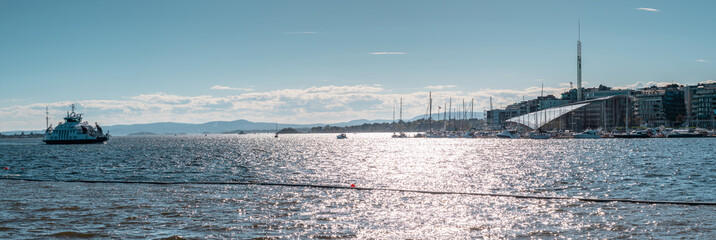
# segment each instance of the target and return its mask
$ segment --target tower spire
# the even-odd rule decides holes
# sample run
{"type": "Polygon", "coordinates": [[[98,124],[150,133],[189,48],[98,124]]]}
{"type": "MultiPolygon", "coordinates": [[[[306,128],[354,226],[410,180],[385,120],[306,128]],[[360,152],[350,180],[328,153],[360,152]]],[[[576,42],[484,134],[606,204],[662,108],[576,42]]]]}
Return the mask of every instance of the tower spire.
{"type": "Polygon", "coordinates": [[[578,20],[578,32],[577,53],[577,101],[583,101],[582,85],[581,72],[582,74],[581,63],[581,20],[578,20]]]}

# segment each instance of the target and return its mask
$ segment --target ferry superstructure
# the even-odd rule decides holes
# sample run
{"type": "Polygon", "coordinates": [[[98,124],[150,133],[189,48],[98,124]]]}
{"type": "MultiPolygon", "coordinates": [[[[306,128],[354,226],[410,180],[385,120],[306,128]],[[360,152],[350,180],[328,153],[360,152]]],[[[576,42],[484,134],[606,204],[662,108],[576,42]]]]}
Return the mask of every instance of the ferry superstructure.
{"type": "Polygon", "coordinates": [[[75,113],[75,105],[71,104],[72,112],[68,112],[66,117],[64,117],[65,123],[59,123],[54,129],[51,125],[47,128],[43,142],[50,144],[79,144],[98,143],[102,143],[109,139],[109,134],[105,134],[102,129],[96,122],[94,127],[86,122],[82,122],[82,114],[75,113]]]}

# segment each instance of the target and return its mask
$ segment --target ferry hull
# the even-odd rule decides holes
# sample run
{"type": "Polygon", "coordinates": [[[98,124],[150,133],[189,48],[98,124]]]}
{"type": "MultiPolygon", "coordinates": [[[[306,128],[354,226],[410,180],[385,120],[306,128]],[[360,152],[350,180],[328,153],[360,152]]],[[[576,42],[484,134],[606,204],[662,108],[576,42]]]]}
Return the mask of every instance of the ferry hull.
{"type": "Polygon", "coordinates": [[[47,144],[85,144],[102,143],[104,142],[109,138],[105,137],[99,137],[101,138],[93,139],[87,139],[67,140],[42,140],[47,144]]]}

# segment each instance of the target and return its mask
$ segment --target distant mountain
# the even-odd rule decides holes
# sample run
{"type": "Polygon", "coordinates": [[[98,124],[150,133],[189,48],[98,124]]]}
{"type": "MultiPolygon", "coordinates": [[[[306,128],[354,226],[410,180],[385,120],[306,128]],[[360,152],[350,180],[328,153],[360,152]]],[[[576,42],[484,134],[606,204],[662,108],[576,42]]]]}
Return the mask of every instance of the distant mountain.
{"type": "Polygon", "coordinates": [[[156,133],[150,132],[139,132],[135,133],[131,133],[127,135],[129,136],[148,136],[157,135],[156,133]]]}
{"type": "MultiPolygon", "coordinates": [[[[222,133],[240,130],[245,131],[275,131],[276,127],[276,123],[260,122],[253,122],[245,120],[237,120],[233,121],[216,121],[199,124],[166,122],[141,124],[107,126],[103,127],[104,131],[109,131],[111,135],[126,135],[141,132],[149,132],[159,134],[192,134],[215,133],[222,133]]],[[[359,125],[367,123],[378,123],[389,122],[392,120],[373,120],[359,119],[346,122],[327,124],[322,123],[310,124],[278,124],[279,129],[287,128],[304,129],[326,125],[343,127],[348,126],[359,125]]]]}

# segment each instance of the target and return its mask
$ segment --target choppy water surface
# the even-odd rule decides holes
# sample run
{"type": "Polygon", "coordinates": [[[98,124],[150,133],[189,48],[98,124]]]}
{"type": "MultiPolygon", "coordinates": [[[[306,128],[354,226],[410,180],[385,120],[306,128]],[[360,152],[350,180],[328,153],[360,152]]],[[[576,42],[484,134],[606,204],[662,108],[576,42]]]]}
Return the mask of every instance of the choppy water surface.
{"type": "Polygon", "coordinates": [[[270,135],[242,135],[115,137],[101,145],[45,145],[36,140],[0,140],[0,176],[48,181],[0,180],[0,238],[98,237],[103,238],[163,238],[175,236],[190,238],[553,238],[709,238],[716,235],[716,207],[619,203],[595,203],[572,200],[542,200],[462,195],[440,195],[404,192],[252,185],[202,184],[167,185],[63,182],[69,180],[155,181],[170,182],[248,182],[293,183],[384,188],[552,196],[716,202],[716,139],[597,139],[571,140],[451,139],[391,139],[389,134],[348,134],[349,139],[339,140],[332,135],[283,135],[277,139],[270,135]]]}

